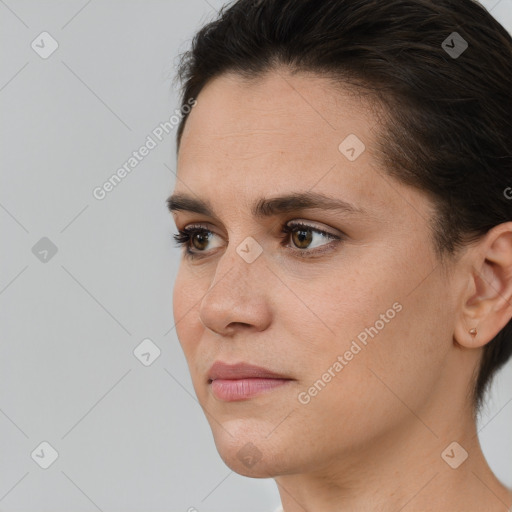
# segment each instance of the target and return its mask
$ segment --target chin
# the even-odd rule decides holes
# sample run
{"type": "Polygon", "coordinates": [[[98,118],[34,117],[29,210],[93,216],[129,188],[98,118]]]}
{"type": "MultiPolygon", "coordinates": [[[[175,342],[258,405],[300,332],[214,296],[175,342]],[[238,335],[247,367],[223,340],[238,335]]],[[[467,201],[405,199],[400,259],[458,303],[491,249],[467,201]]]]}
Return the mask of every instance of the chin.
{"type": "Polygon", "coordinates": [[[231,436],[218,425],[217,425],[214,431],[214,439],[217,451],[224,462],[231,470],[241,475],[253,478],[271,478],[280,473],[282,469],[277,467],[275,451],[276,447],[271,445],[263,439],[251,434],[250,432],[246,432],[245,435],[239,432],[231,436]]]}
{"type": "Polygon", "coordinates": [[[243,476],[251,478],[272,478],[282,473],[281,472],[272,461],[256,457],[246,454],[242,456],[243,448],[240,450],[219,452],[220,455],[225,464],[233,471],[243,476]]]}

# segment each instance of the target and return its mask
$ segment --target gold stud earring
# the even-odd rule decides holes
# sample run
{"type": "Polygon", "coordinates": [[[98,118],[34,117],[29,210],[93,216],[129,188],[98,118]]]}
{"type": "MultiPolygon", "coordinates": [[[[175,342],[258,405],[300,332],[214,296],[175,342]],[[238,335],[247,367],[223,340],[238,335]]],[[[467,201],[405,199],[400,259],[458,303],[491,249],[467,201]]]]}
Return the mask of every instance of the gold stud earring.
{"type": "Polygon", "coordinates": [[[475,328],[471,328],[469,331],[469,332],[472,336],[476,336],[477,332],[477,329],[475,328]]]}

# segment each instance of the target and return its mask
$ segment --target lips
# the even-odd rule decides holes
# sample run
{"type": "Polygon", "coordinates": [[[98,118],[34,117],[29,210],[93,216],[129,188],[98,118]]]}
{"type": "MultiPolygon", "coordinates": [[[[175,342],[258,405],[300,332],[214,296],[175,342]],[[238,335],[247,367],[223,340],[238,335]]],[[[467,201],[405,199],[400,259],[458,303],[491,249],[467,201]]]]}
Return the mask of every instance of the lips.
{"type": "Polygon", "coordinates": [[[232,365],[220,361],[216,361],[209,370],[208,376],[209,382],[220,379],[223,380],[251,379],[255,378],[266,379],[278,379],[291,380],[290,377],[274,372],[266,368],[253,365],[246,363],[240,363],[232,365]]]}
{"type": "Polygon", "coordinates": [[[226,402],[232,402],[248,400],[254,398],[259,395],[267,393],[290,384],[293,379],[265,368],[245,363],[240,363],[231,365],[217,360],[210,369],[208,376],[208,384],[213,395],[216,399],[226,402]]]}

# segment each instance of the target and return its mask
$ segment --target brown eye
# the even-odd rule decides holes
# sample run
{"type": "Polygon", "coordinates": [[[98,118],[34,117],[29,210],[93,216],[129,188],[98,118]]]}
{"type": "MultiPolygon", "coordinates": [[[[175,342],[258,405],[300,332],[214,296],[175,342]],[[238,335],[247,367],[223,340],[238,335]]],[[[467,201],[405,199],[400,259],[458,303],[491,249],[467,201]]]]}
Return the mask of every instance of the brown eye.
{"type": "Polygon", "coordinates": [[[194,234],[193,234],[191,238],[191,242],[195,249],[202,251],[206,248],[210,237],[208,233],[204,232],[199,232],[199,231],[194,234]]]}
{"type": "Polygon", "coordinates": [[[302,228],[292,232],[292,238],[293,242],[297,247],[301,249],[305,249],[311,244],[313,237],[311,229],[304,229],[302,228]]]}
{"type": "Polygon", "coordinates": [[[303,258],[318,256],[329,251],[334,250],[335,246],[343,239],[343,236],[333,234],[301,222],[292,222],[282,226],[283,241],[282,245],[291,249],[294,254],[303,258]],[[322,239],[329,241],[332,243],[322,243],[322,239]]]}
{"type": "Polygon", "coordinates": [[[207,247],[217,235],[205,227],[199,226],[190,226],[182,230],[178,230],[178,234],[172,236],[179,246],[185,247],[185,256],[191,258],[199,257],[208,252],[207,247]]]}

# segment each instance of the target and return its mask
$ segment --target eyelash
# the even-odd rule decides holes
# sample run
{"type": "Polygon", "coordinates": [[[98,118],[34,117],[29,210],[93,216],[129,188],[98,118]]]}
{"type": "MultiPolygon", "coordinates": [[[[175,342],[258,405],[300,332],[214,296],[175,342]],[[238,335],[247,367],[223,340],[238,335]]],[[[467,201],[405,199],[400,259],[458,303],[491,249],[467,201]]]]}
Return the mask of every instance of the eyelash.
{"type": "MultiPolygon", "coordinates": [[[[178,247],[184,246],[186,250],[184,251],[185,256],[191,259],[206,257],[200,253],[206,253],[206,251],[200,251],[196,252],[191,250],[190,243],[194,235],[199,233],[204,234],[213,233],[209,230],[200,226],[192,226],[182,230],[178,230],[178,234],[174,234],[173,237],[178,247]]],[[[281,239],[287,239],[295,230],[310,231],[319,234],[336,241],[340,241],[344,238],[300,222],[294,222],[282,226],[281,231],[281,239]]],[[[290,249],[301,258],[310,258],[328,251],[332,248],[331,244],[327,244],[328,248],[319,250],[295,249],[290,249]]],[[[287,246],[282,243],[281,245],[287,246]]]]}

